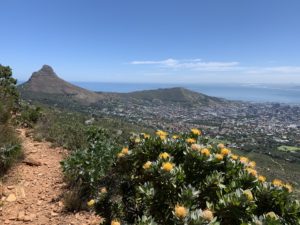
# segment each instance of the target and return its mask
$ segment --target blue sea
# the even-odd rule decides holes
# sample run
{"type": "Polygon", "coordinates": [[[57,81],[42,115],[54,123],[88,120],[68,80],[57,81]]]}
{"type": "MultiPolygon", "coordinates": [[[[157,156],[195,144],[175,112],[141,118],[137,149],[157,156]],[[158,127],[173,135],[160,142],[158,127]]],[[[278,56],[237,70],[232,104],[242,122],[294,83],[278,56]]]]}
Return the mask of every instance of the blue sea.
{"type": "Polygon", "coordinates": [[[274,102],[292,104],[300,104],[300,84],[231,84],[170,84],[148,83],[120,83],[80,82],[71,82],[74,84],[92,91],[107,92],[113,92],[126,93],[136,91],[156,89],[161,88],[182,87],[201,93],[211,96],[219,97],[224,98],[230,100],[238,100],[254,102],[274,102]]]}

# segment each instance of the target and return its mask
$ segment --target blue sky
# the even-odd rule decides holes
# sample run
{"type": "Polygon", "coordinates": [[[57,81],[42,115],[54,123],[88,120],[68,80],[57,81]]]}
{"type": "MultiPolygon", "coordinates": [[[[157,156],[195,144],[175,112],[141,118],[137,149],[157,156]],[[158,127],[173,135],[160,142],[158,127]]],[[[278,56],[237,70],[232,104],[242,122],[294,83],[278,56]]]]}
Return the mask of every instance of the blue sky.
{"type": "Polygon", "coordinates": [[[186,0],[117,0],[98,1],[86,0],[0,0],[1,5],[0,22],[1,26],[0,41],[0,64],[12,66],[15,76],[20,80],[27,80],[32,72],[37,70],[44,64],[50,64],[60,77],[70,81],[144,82],[183,83],[221,82],[270,83],[300,83],[300,0],[196,0],[192,1],[186,0]]]}

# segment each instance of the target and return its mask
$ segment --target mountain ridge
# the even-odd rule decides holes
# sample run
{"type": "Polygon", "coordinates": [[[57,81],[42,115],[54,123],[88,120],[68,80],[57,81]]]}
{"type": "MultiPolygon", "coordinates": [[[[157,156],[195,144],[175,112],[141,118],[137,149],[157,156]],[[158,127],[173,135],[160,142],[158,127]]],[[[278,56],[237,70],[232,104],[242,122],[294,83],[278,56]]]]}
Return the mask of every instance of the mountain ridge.
{"type": "Polygon", "coordinates": [[[21,96],[26,99],[35,100],[40,100],[42,101],[51,99],[52,104],[56,101],[75,103],[83,105],[97,105],[110,100],[119,102],[128,103],[128,102],[142,104],[144,102],[151,102],[155,104],[175,104],[191,105],[195,104],[197,105],[224,104],[227,100],[215,97],[213,97],[184,88],[180,87],[166,88],[162,88],[151,90],[136,91],[128,93],[126,93],[93,92],[70,83],[60,78],[54,71],[51,66],[44,65],[41,69],[33,73],[28,81],[18,86],[21,96]]]}

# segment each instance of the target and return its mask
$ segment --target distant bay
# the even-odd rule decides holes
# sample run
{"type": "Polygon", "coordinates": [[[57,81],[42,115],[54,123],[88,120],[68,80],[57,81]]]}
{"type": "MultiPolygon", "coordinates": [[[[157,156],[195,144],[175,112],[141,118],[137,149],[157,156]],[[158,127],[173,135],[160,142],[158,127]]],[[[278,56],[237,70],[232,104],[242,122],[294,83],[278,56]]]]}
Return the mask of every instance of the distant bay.
{"type": "Polygon", "coordinates": [[[150,83],[112,83],[104,82],[106,83],[98,82],[72,82],[72,83],[81,87],[92,91],[105,92],[117,92],[124,93],[136,91],[148,90],[161,88],[182,87],[201,93],[211,96],[219,97],[231,100],[238,100],[256,102],[275,102],[291,104],[300,104],[300,85],[292,84],[282,84],[284,85],[276,84],[172,84],[150,83]]]}

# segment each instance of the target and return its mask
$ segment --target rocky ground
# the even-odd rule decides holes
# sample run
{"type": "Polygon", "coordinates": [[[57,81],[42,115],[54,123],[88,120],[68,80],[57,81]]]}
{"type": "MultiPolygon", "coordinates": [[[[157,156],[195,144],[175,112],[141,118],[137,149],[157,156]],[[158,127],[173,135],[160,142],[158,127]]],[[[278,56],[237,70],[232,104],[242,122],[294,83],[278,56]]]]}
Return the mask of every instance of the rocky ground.
{"type": "Polygon", "coordinates": [[[89,212],[68,213],[64,209],[64,204],[62,200],[62,196],[66,189],[60,167],[59,163],[68,152],[61,148],[51,148],[51,144],[46,142],[35,142],[30,137],[26,137],[26,130],[22,129],[18,131],[23,141],[23,150],[25,155],[25,159],[11,170],[4,178],[2,185],[0,182],[0,224],[22,224],[45,225],[53,224],[54,225],[68,225],[99,224],[101,219],[89,212]]]}

